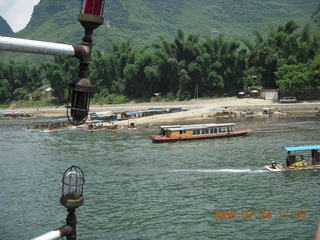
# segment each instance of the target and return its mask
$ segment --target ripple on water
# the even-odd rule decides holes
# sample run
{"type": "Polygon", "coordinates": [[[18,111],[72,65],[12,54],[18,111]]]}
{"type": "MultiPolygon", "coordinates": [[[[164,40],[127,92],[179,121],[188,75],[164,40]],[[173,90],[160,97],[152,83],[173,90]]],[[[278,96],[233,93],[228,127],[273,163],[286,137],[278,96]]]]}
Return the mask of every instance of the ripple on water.
{"type": "Polygon", "coordinates": [[[286,156],[281,147],[288,145],[318,144],[320,129],[319,120],[315,118],[265,120],[239,123],[240,127],[254,128],[255,132],[246,137],[215,140],[180,142],[164,144],[153,144],[148,137],[158,130],[151,128],[133,132],[121,130],[115,133],[107,132],[90,132],[75,130],[47,133],[25,131],[27,123],[5,121],[0,124],[1,135],[0,140],[0,178],[2,185],[0,193],[0,235],[5,239],[29,239],[61,225],[65,217],[65,209],[59,205],[60,183],[63,171],[72,164],[79,165],[85,172],[86,181],[84,206],[77,210],[79,239],[257,239],[312,239],[319,219],[319,171],[302,171],[287,173],[276,173],[268,172],[262,168],[273,160],[280,161],[286,156]],[[240,217],[243,211],[254,211],[253,219],[211,219],[214,210],[235,210],[240,217]],[[295,210],[308,210],[308,217],[300,220],[295,219],[295,210]],[[271,211],[273,217],[261,220],[262,211],[271,211]],[[278,211],[288,211],[289,215],[288,219],[280,219],[278,211]]]}

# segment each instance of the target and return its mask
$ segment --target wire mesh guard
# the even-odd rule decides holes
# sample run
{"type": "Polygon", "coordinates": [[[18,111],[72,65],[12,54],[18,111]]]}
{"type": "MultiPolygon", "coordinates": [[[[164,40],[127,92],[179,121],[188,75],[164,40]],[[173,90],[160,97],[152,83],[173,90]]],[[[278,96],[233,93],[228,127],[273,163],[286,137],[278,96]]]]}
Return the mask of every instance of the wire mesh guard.
{"type": "Polygon", "coordinates": [[[71,209],[79,207],[82,205],[84,200],[83,195],[83,186],[85,182],[83,171],[77,166],[72,166],[66,170],[63,176],[62,181],[62,195],[60,200],[61,204],[68,208],[72,208],[71,209]]]}
{"type": "Polygon", "coordinates": [[[84,123],[87,119],[89,111],[90,99],[90,93],[80,92],[75,91],[73,90],[69,90],[68,99],[70,100],[68,100],[71,105],[66,106],[67,110],[67,117],[70,123],[74,125],[80,125],[84,123]]]}

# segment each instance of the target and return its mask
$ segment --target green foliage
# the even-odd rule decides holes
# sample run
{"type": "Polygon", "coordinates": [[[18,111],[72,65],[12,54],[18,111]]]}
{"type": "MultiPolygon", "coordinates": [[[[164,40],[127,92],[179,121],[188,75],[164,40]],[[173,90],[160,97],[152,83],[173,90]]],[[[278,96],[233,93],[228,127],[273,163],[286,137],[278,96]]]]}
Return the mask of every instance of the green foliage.
{"type": "Polygon", "coordinates": [[[6,63],[0,63],[0,102],[5,103],[9,102],[15,99],[18,100],[18,99],[23,100],[28,99],[28,94],[37,88],[39,88],[42,84],[39,76],[41,76],[41,71],[39,67],[35,67],[33,66],[29,67],[25,64],[23,65],[19,65],[12,62],[6,63]]]}
{"type": "Polygon", "coordinates": [[[313,88],[318,88],[320,85],[320,51],[315,57],[314,59],[310,61],[311,73],[310,86],[313,88]]]}
{"type": "Polygon", "coordinates": [[[10,90],[11,90],[9,81],[6,79],[2,79],[4,80],[0,81],[0,102],[3,103],[8,103],[12,98],[12,94],[10,90]]]}
{"type": "Polygon", "coordinates": [[[317,25],[320,30],[320,3],[317,8],[313,13],[311,17],[311,22],[312,22],[317,25]]]}
{"type": "Polygon", "coordinates": [[[92,103],[95,104],[99,105],[106,104],[120,104],[128,102],[126,96],[114,94],[111,94],[104,97],[98,96],[97,96],[92,99],[92,103]]]}
{"type": "Polygon", "coordinates": [[[17,64],[13,62],[5,63],[0,62],[0,103],[8,103],[14,101],[27,100],[31,97],[38,101],[41,97],[41,94],[38,88],[45,84],[51,83],[54,88],[58,90],[54,92],[59,103],[65,101],[67,92],[66,83],[75,78],[77,71],[77,61],[74,59],[56,58],[54,62],[43,64],[36,66],[30,66],[27,64],[17,64]]]}
{"type": "Polygon", "coordinates": [[[18,88],[14,90],[13,94],[15,99],[20,100],[28,100],[28,93],[26,89],[22,88],[18,88]]]}
{"type": "Polygon", "coordinates": [[[45,99],[43,100],[39,100],[35,101],[25,100],[13,101],[10,105],[18,108],[31,107],[37,107],[52,106],[56,105],[55,102],[56,104],[55,100],[51,99],[45,99]]]}
{"type": "Polygon", "coordinates": [[[309,68],[308,68],[306,64],[299,64],[295,65],[284,65],[278,68],[277,72],[275,73],[277,77],[277,83],[279,87],[279,88],[288,90],[292,93],[295,94],[300,92],[304,90],[308,86],[310,86],[311,72],[309,68]]]}
{"type": "Polygon", "coordinates": [[[9,106],[9,104],[1,104],[0,102],[0,108],[8,108],[9,106]]]}
{"type": "MultiPolygon", "coordinates": [[[[258,31],[254,31],[255,43],[251,43],[247,40],[227,40],[222,33],[214,37],[191,34],[187,34],[181,30],[177,31],[176,35],[172,41],[160,37],[158,42],[142,47],[137,47],[130,41],[120,42],[112,44],[110,50],[106,53],[97,50],[93,52],[92,61],[90,65],[90,79],[95,86],[93,104],[111,104],[128,102],[132,100],[147,101],[166,101],[221,96],[225,94],[232,95],[243,89],[266,88],[282,88],[294,93],[312,88],[320,88],[320,40],[319,33],[313,33],[307,25],[300,30],[295,22],[290,21],[285,24],[269,30],[268,34],[264,36],[258,31]]],[[[53,94],[58,104],[65,103],[67,96],[67,84],[76,78],[78,73],[78,60],[69,58],[55,57],[53,62],[43,63],[36,66],[11,62],[7,63],[0,62],[0,103],[5,104],[12,101],[25,100],[32,96],[35,101],[41,98],[38,88],[44,84],[50,83],[54,90],[53,94]]]]}
{"type": "Polygon", "coordinates": [[[33,100],[37,101],[41,99],[42,95],[41,91],[38,89],[37,89],[33,91],[32,94],[32,100],[33,100]]]}
{"type": "MultiPolygon", "coordinates": [[[[318,35],[311,35],[308,24],[303,28],[301,35],[297,31],[299,28],[295,22],[290,21],[284,25],[280,25],[277,30],[271,28],[267,36],[264,38],[256,31],[254,32],[258,40],[256,46],[251,48],[251,54],[249,58],[250,74],[257,76],[261,79],[261,85],[266,88],[272,88],[283,87],[288,88],[293,91],[306,78],[303,76],[299,76],[300,80],[295,77],[292,83],[289,79],[293,76],[288,73],[289,69],[299,72],[307,69],[301,68],[301,64],[306,64],[315,57],[316,52],[320,49],[318,44],[320,43],[318,35]],[[286,79],[282,79],[283,76],[286,79]]],[[[306,86],[310,86],[310,83],[306,83],[306,86]]]]}
{"type": "Polygon", "coordinates": [[[53,95],[59,103],[64,103],[67,99],[68,90],[66,86],[71,81],[76,78],[77,74],[77,64],[75,60],[75,59],[64,58],[60,57],[55,57],[54,63],[50,64],[48,64],[43,68],[47,69],[45,78],[49,79],[49,82],[54,90],[53,95]]]}

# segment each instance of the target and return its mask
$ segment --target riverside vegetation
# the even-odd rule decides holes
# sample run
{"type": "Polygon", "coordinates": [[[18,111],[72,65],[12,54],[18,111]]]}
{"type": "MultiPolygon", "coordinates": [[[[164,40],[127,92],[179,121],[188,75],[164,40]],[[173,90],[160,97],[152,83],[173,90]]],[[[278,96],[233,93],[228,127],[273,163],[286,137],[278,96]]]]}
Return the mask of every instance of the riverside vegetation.
{"type": "MultiPolygon", "coordinates": [[[[222,33],[215,37],[190,34],[186,36],[182,30],[178,30],[173,41],[169,41],[163,38],[159,41],[145,46],[135,46],[129,41],[112,44],[108,52],[94,51],[90,72],[90,78],[95,86],[94,103],[121,103],[133,100],[159,100],[159,96],[155,97],[153,93],[161,93],[161,99],[189,99],[195,97],[212,97],[221,95],[225,93],[232,95],[245,88],[275,88],[286,89],[293,94],[309,89],[317,89],[320,85],[320,36],[319,31],[310,31],[309,24],[301,28],[293,21],[289,21],[285,24],[269,30],[265,37],[258,31],[253,31],[254,42],[244,39],[226,40],[222,33]]],[[[41,95],[38,88],[44,84],[50,83],[54,90],[55,104],[60,104],[66,102],[67,92],[66,84],[78,74],[77,59],[55,57],[53,62],[47,62],[36,65],[22,64],[17,64],[13,62],[0,62],[0,105],[29,99],[31,94],[33,100],[41,100],[41,95]]]]}

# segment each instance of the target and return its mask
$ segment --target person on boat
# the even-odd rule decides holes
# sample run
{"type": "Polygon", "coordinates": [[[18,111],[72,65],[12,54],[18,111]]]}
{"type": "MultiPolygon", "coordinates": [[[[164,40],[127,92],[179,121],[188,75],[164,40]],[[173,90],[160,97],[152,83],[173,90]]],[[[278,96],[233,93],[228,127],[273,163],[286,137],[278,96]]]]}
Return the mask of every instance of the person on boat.
{"type": "Polygon", "coordinates": [[[318,150],[314,149],[311,151],[312,163],[313,164],[315,165],[320,163],[320,152],[319,154],[318,150]]]}
{"type": "Polygon", "coordinates": [[[290,155],[290,151],[288,151],[288,155],[286,161],[287,167],[289,167],[290,166],[296,162],[295,159],[295,155],[290,155]]]}
{"type": "Polygon", "coordinates": [[[317,162],[319,163],[320,161],[320,153],[317,151],[316,150],[315,157],[317,162]]]}
{"type": "Polygon", "coordinates": [[[311,152],[312,161],[314,161],[316,156],[316,150],[314,149],[312,149],[311,152]]]}
{"type": "Polygon", "coordinates": [[[304,156],[303,155],[299,156],[301,157],[301,161],[300,162],[303,166],[307,166],[308,164],[305,160],[304,156]]]}
{"type": "Polygon", "coordinates": [[[317,160],[317,153],[316,155],[317,151],[314,149],[312,149],[311,152],[312,164],[316,164],[317,160]]]}

